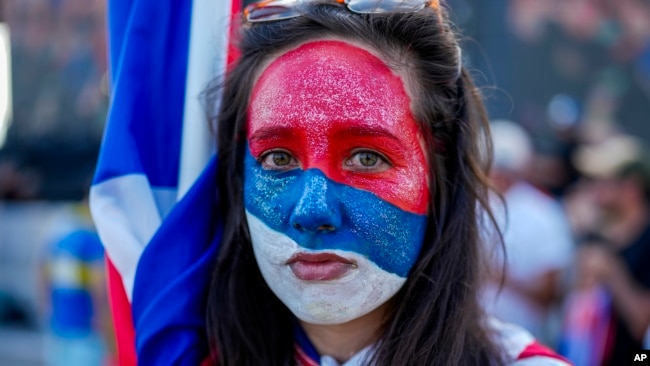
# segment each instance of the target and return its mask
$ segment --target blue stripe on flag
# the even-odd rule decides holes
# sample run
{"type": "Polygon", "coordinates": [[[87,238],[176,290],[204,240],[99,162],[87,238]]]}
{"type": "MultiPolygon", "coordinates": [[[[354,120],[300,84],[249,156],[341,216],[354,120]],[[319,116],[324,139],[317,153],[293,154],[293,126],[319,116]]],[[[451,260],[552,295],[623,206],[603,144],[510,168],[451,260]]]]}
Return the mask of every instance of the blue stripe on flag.
{"type": "Polygon", "coordinates": [[[216,257],[222,234],[222,225],[217,204],[216,165],[216,158],[213,158],[192,188],[172,210],[163,224],[144,250],[137,267],[132,304],[132,312],[136,329],[136,346],[139,365],[199,365],[208,354],[205,318],[205,310],[207,295],[206,287],[210,279],[212,266],[216,257]]]}
{"type": "Polygon", "coordinates": [[[179,160],[182,128],[192,2],[185,0],[171,0],[162,5],[158,0],[138,0],[134,1],[109,1],[110,60],[113,84],[111,108],[93,184],[97,184],[109,179],[129,174],[146,174],[151,185],[157,187],[176,187],[178,182],[179,160]]]}

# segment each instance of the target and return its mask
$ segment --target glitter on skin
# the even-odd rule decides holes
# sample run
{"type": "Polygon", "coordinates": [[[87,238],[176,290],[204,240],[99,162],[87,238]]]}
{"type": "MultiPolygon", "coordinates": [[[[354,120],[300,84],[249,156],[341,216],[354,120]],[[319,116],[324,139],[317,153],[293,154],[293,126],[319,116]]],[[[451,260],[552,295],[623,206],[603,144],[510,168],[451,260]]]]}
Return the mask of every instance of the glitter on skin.
{"type": "Polygon", "coordinates": [[[334,181],[372,192],[381,198],[407,211],[426,215],[428,206],[427,163],[420,142],[420,132],[410,110],[410,100],[401,80],[382,60],[363,49],[341,41],[318,41],[305,44],[280,56],[263,72],[254,89],[249,110],[248,133],[250,151],[256,158],[272,147],[285,146],[297,158],[303,169],[318,168],[334,181]],[[342,161],[350,156],[350,149],[366,146],[380,152],[390,160],[392,168],[380,174],[359,174],[344,169],[342,161]]]}
{"type": "Polygon", "coordinates": [[[332,181],[317,169],[302,170],[296,169],[280,173],[276,171],[263,169],[249,153],[245,160],[245,206],[248,212],[262,221],[272,230],[282,233],[306,249],[317,250],[342,250],[360,253],[372,261],[382,270],[402,277],[406,277],[419,253],[422,238],[426,225],[426,216],[414,214],[403,210],[383,200],[370,192],[332,181]],[[321,232],[316,229],[322,225],[331,225],[336,230],[321,232]],[[302,228],[295,228],[296,222],[302,228]]]}

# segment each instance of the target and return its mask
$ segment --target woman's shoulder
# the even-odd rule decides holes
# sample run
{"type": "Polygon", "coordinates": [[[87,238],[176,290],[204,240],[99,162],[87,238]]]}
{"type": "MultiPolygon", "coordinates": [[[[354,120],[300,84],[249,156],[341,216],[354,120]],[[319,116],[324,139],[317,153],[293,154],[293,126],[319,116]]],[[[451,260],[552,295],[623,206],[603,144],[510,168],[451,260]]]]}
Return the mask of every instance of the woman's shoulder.
{"type": "Polygon", "coordinates": [[[550,349],[538,342],[530,333],[519,326],[512,324],[502,322],[492,316],[488,320],[488,326],[492,331],[496,341],[505,352],[506,360],[506,364],[510,366],[565,366],[572,365],[569,361],[560,356],[550,349]]]}

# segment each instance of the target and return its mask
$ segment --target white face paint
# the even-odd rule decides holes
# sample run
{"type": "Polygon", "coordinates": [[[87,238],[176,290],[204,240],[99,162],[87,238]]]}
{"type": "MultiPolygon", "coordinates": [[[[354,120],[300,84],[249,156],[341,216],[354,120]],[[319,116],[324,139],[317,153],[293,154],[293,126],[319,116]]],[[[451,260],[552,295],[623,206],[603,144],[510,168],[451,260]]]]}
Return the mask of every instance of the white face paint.
{"type": "Polygon", "coordinates": [[[394,296],[407,279],[385,271],[363,256],[355,252],[336,250],[324,250],[314,251],[301,247],[293,240],[283,234],[273,230],[247,211],[246,214],[256,260],[266,282],[274,293],[297,318],[308,323],[321,325],[330,324],[339,324],[347,322],[367,314],[374,310],[394,296]],[[341,275],[333,279],[321,280],[304,280],[297,277],[288,262],[300,253],[330,253],[346,259],[354,264],[341,275]]]}

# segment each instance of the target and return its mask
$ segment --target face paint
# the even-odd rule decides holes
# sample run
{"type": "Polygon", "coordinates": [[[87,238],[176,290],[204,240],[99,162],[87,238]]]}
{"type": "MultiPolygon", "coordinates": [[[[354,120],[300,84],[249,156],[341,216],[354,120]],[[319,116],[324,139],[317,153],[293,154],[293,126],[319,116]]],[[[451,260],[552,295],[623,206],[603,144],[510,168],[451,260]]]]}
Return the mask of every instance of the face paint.
{"type": "Polygon", "coordinates": [[[265,69],[254,88],[249,109],[247,132],[249,147],[245,163],[244,200],[255,256],[263,276],[275,294],[300,320],[316,324],[343,323],[369,313],[392,297],[403,284],[420,251],[425,228],[428,203],[427,166],[417,125],[410,111],[410,100],[401,80],[382,60],[365,50],[341,41],[318,41],[305,44],[280,56],[265,69]]]}

